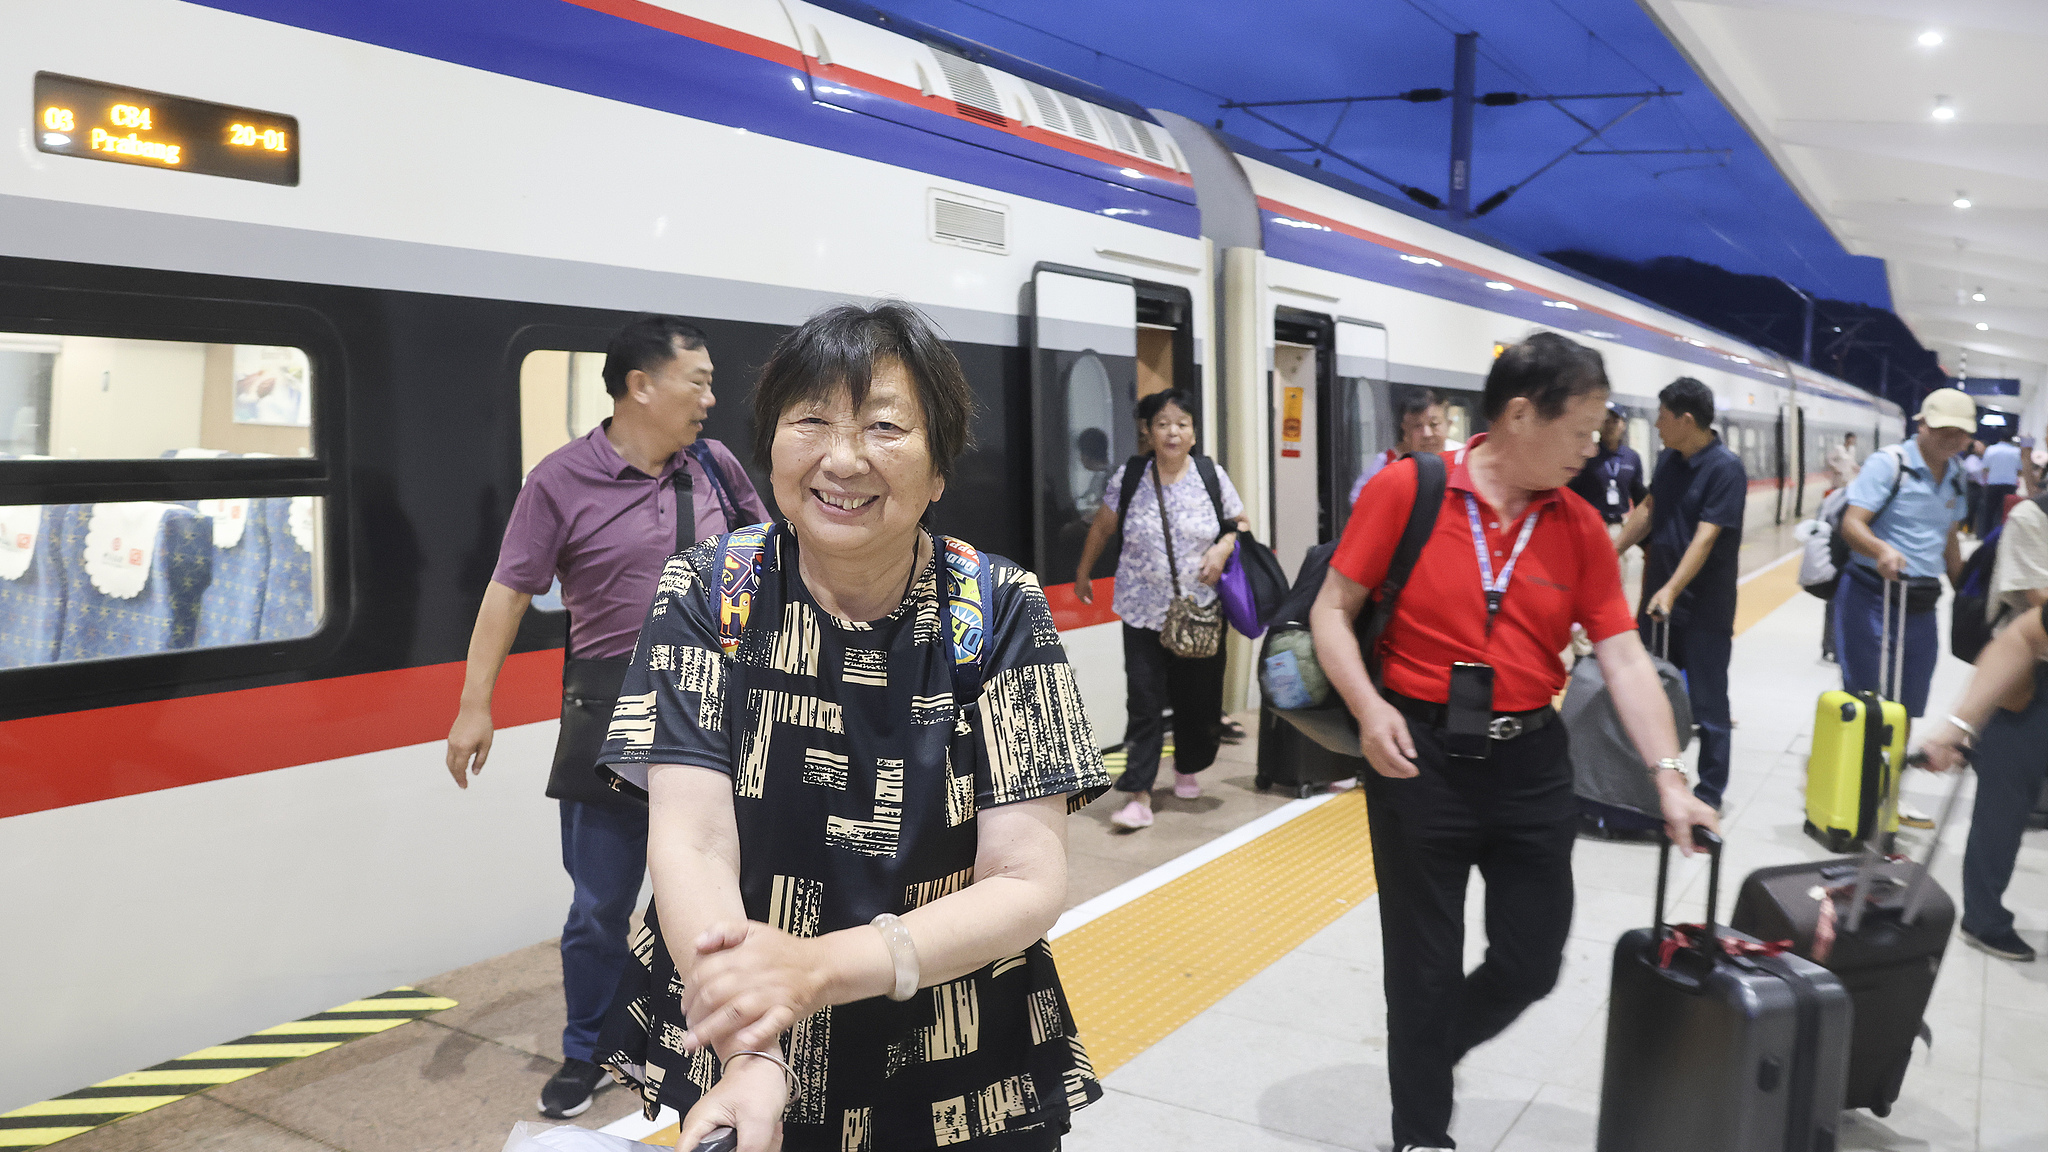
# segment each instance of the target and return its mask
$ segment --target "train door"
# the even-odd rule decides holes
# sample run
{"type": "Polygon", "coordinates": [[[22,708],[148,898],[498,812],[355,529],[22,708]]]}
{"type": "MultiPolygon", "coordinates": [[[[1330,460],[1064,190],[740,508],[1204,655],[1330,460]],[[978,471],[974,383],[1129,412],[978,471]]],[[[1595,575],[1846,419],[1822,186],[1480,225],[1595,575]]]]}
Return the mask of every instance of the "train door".
{"type": "Polygon", "coordinates": [[[1804,506],[1805,453],[1804,448],[1804,411],[1796,404],[1788,403],[1780,406],[1776,431],[1776,449],[1773,459],[1778,483],[1775,522],[1781,524],[1795,522],[1801,518],[1804,506]]]}
{"type": "Polygon", "coordinates": [[[1287,308],[1276,309],[1274,364],[1269,377],[1272,477],[1272,547],[1284,571],[1295,573],[1308,550],[1329,536],[1329,509],[1336,501],[1328,495],[1330,476],[1325,463],[1333,458],[1325,442],[1326,413],[1335,366],[1335,326],[1330,316],[1287,308]]]}
{"type": "Polygon", "coordinates": [[[1387,332],[1382,326],[1342,319],[1336,323],[1336,369],[1324,438],[1329,450],[1330,503],[1329,536],[1341,536],[1351,512],[1350,489],[1370,458],[1390,444],[1395,437],[1387,430],[1392,417],[1387,394],[1387,332]]]}

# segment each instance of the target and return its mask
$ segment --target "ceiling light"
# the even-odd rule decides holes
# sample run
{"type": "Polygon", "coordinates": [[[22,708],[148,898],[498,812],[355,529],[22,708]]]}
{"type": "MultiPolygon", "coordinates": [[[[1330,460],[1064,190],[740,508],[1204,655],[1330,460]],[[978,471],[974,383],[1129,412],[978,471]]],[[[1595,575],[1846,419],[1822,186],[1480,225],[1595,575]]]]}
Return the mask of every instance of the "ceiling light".
{"type": "Polygon", "coordinates": [[[1954,207],[1960,209],[1967,209],[1972,207],[1973,203],[1966,195],[1959,191],[1956,197],[1952,202],[1954,207]]]}
{"type": "Polygon", "coordinates": [[[1917,38],[1917,43],[1923,47],[1932,48],[1941,45],[1944,41],[1944,35],[1939,31],[1930,29],[1921,33],[1917,38]]]}
{"type": "Polygon", "coordinates": [[[1971,299],[1977,302],[1984,302],[1987,298],[1985,292],[1980,288],[1972,294],[1971,299]]]}
{"type": "Polygon", "coordinates": [[[1950,106],[1946,95],[1938,95],[1931,113],[1932,117],[1939,121],[1948,121],[1954,119],[1956,113],[1954,108],[1950,106]]]}
{"type": "Polygon", "coordinates": [[[1985,322],[1979,322],[1974,325],[1977,331],[1988,331],[1990,326],[1985,322]]]}

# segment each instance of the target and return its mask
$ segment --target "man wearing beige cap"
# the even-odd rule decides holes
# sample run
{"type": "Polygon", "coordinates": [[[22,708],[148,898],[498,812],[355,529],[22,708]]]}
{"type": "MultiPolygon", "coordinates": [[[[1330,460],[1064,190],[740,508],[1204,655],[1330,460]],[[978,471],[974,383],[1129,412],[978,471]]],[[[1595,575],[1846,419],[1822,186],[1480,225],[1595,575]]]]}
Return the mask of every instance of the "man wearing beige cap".
{"type": "Polygon", "coordinates": [[[1928,394],[1917,417],[1917,435],[1870,456],[1851,485],[1842,525],[1853,554],[1841,577],[1835,601],[1835,644],[1846,690],[1876,690],[1902,703],[1914,718],[1923,714],[1940,646],[1934,606],[1942,594],[1941,575],[1956,581],[1962,564],[1957,531],[1968,510],[1963,470],[1953,457],[1969,445],[1977,429],[1976,403],[1960,390],[1944,388],[1928,394]],[[1906,602],[1903,683],[1888,685],[1880,667],[1884,601],[1889,592],[1897,613],[1899,582],[1903,582],[1906,602]]]}

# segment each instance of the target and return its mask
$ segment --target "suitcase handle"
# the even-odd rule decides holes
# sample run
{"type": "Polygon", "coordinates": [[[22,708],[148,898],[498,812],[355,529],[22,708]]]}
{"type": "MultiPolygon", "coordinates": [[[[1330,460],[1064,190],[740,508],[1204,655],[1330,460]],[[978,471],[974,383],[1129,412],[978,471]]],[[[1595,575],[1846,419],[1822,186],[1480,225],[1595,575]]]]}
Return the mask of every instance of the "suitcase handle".
{"type": "MultiPolygon", "coordinates": [[[[1696,825],[1691,829],[1694,844],[1705,848],[1709,858],[1709,886],[1706,909],[1706,935],[1709,941],[1715,938],[1715,925],[1718,909],[1718,895],[1723,839],[1704,825],[1696,825]]],[[[1652,939],[1661,941],[1666,925],[1665,918],[1671,844],[1668,834],[1660,832],[1658,871],[1652,939]]]]}

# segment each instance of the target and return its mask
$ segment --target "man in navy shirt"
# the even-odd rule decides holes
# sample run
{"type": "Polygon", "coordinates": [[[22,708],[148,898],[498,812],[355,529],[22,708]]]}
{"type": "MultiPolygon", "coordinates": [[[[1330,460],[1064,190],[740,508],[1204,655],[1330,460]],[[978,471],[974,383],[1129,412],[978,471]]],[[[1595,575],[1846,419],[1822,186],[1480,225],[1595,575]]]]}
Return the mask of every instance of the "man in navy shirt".
{"type": "Polygon", "coordinates": [[[1629,516],[1616,548],[1623,551],[1648,537],[1640,625],[1648,638],[1653,618],[1669,622],[1669,659],[1685,672],[1692,712],[1701,732],[1696,796],[1717,808],[1721,805],[1732,755],[1728,678],[1736,604],[1738,561],[1748,480],[1743,464],[1713,431],[1714,395],[1701,381],[1682,377],[1661,391],[1656,426],[1665,449],[1658,459],[1647,497],[1629,516]]]}
{"type": "Polygon", "coordinates": [[[1610,402],[1600,436],[1600,449],[1567,486],[1594,507],[1609,526],[1622,525],[1632,508],[1646,497],[1641,457],[1622,441],[1626,426],[1626,413],[1619,404],[1610,402]]]}

